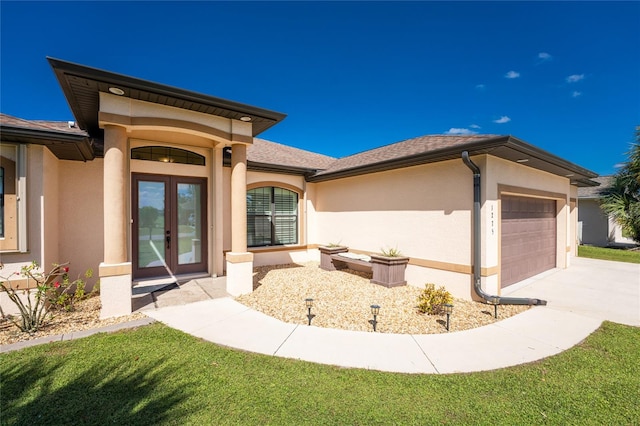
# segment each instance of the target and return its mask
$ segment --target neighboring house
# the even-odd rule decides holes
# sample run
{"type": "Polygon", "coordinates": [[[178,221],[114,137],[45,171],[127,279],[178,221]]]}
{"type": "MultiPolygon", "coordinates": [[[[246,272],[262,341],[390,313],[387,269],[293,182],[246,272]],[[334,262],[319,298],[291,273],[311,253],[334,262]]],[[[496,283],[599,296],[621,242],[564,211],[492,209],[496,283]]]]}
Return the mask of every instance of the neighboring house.
{"type": "Polygon", "coordinates": [[[605,213],[600,206],[601,194],[613,184],[613,176],[602,176],[592,179],[600,185],[596,187],[583,187],[578,190],[579,207],[578,226],[578,235],[580,244],[590,245],[603,247],[614,246],[636,246],[635,242],[631,239],[624,236],[621,227],[616,223],[614,219],[605,213]]]}
{"type": "Polygon", "coordinates": [[[399,248],[410,260],[405,274],[409,284],[419,286],[431,282],[446,286],[456,297],[473,298],[474,183],[472,170],[462,160],[463,151],[481,169],[481,283],[487,293],[500,294],[503,288],[551,268],[567,268],[576,250],[577,201],[578,187],[594,186],[596,174],[511,136],[482,135],[418,137],[339,159],[321,155],[256,138],[260,133],[284,119],[280,113],[54,59],[49,60],[77,122],[54,123],[1,116],[3,198],[0,255],[7,275],[33,259],[44,265],[69,260],[77,272],[89,267],[99,271],[103,318],[131,312],[132,283],[143,278],[174,276],[183,277],[227,275],[227,290],[234,295],[251,292],[253,266],[318,260],[318,246],[339,241],[359,253],[375,253],[386,247],[399,248]]]}

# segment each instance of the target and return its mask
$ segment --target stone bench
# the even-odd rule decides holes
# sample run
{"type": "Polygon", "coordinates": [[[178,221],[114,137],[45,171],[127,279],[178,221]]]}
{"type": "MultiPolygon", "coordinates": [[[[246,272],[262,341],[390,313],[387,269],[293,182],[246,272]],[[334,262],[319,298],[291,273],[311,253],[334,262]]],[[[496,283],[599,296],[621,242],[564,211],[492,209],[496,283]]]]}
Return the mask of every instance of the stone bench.
{"type": "Polygon", "coordinates": [[[370,256],[363,255],[359,255],[352,253],[346,252],[335,254],[331,255],[330,257],[334,266],[336,270],[346,269],[347,268],[358,271],[365,272],[371,272],[373,267],[370,256]]]}

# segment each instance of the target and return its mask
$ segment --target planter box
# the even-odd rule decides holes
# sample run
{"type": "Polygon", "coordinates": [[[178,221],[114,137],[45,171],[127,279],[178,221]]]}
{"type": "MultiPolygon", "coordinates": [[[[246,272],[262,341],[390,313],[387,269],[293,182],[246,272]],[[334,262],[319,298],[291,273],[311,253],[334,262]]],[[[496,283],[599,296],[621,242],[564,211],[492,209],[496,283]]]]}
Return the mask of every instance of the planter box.
{"type": "Polygon", "coordinates": [[[337,270],[332,261],[331,256],[332,255],[345,252],[348,252],[348,248],[342,246],[336,247],[332,247],[320,246],[319,250],[321,254],[320,268],[324,270],[331,271],[337,270]]]}
{"type": "Polygon", "coordinates": [[[391,257],[376,255],[371,255],[372,270],[373,274],[372,283],[388,287],[393,287],[406,285],[405,274],[405,270],[409,260],[409,257],[391,257]]]}

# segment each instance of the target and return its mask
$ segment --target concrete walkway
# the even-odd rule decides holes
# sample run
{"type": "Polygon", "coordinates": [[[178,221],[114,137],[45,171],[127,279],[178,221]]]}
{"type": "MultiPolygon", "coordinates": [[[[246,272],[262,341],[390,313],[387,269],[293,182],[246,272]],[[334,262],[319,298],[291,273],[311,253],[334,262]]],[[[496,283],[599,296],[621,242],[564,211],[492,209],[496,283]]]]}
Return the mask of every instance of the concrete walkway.
{"type": "Polygon", "coordinates": [[[565,270],[553,270],[518,285],[509,295],[543,298],[548,301],[547,307],[537,307],[518,315],[493,324],[475,329],[447,334],[429,335],[384,334],[330,329],[284,323],[240,304],[228,297],[202,301],[182,306],[172,306],[146,312],[149,316],[170,326],[206,340],[241,350],[332,365],[406,373],[450,373],[488,370],[526,363],[556,354],[577,344],[598,328],[604,319],[640,327],[640,265],[575,258],[571,267],[565,270]]]}
{"type": "MultiPolygon", "coordinates": [[[[476,329],[445,334],[427,335],[387,334],[339,330],[284,323],[238,303],[228,296],[224,289],[224,278],[195,279],[179,286],[166,287],[161,284],[147,283],[134,289],[134,302],[140,311],[167,325],[212,342],[241,350],[338,366],[395,372],[440,374],[489,370],[535,361],[561,352],[579,343],[607,320],[640,327],[640,265],[578,258],[573,258],[571,268],[563,270],[556,269],[510,287],[507,296],[543,298],[549,302],[547,306],[534,308],[516,316],[476,329]]],[[[105,331],[114,331],[110,328],[39,339],[45,342],[70,339],[105,331]]],[[[3,352],[37,344],[32,341],[1,347],[3,352]]],[[[133,323],[119,324],[112,329],[140,326],[151,321],[144,320],[133,323]]]]}

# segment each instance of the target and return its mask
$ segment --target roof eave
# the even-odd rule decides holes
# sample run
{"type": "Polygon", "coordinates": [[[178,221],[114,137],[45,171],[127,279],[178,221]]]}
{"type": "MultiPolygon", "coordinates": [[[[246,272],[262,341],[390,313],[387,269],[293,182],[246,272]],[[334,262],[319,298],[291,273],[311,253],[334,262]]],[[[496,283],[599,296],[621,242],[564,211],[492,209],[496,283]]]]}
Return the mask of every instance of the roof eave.
{"type": "Polygon", "coordinates": [[[408,167],[459,158],[461,152],[467,150],[472,155],[483,154],[482,150],[490,150],[491,148],[503,145],[509,136],[500,136],[495,138],[483,139],[481,148],[477,141],[449,148],[445,148],[413,155],[380,162],[327,173],[320,172],[318,175],[312,176],[307,180],[310,182],[318,182],[356,176],[364,174],[386,171],[394,169],[408,167]]]}
{"type": "MultiPolygon", "coordinates": [[[[79,126],[84,130],[96,133],[94,123],[88,123],[68,80],[67,75],[88,79],[121,88],[125,91],[124,97],[130,95],[131,91],[143,92],[219,109],[227,111],[236,118],[247,115],[253,119],[261,119],[259,126],[253,125],[253,136],[258,135],[284,119],[286,114],[245,104],[153,82],[61,60],[55,58],[47,57],[79,126]]],[[[97,111],[90,111],[91,119],[97,121],[97,111]]],[[[96,134],[91,137],[101,137],[96,134]]]]}
{"type": "Polygon", "coordinates": [[[253,171],[267,172],[296,175],[310,176],[318,171],[318,169],[283,165],[276,165],[272,164],[255,162],[251,161],[247,161],[247,169],[253,171]]]}
{"type": "MultiPolygon", "coordinates": [[[[510,135],[507,144],[510,148],[515,149],[526,155],[530,155],[545,161],[545,162],[550,163],[590,179],[600,176],[596,173],[580,166],[576,164],[563,159],[547,151],[541,149],[510,135]]],[[[593,187],[598,185],[589,185],[593,187]]]]}
{"type": "Polygon", "coordinates": [[[470,155],[492,154],[498,156],[494,151],[498,148],[504,147],[522,154],[553,165],[557,168],[568,171],[564,177],[569,178],[568,174],[575,175],[572,183],[580,187],[597,186],[597,182],[589,180],[598,176],[597,174],[560,158],[512,136],[497,136],[450,147],[409,156],[357,167],[325,173],[321,172],[308,178],[308,182],[319,182],[349,177],[430,163],[455,159],[459,158],[462,151],[468,151],[470,155]]]}
{"type": "Polygon", "coordinates": [[[30,129],[4,125],[0,125],[0,134],[4,141],[26,144],[31,144],[47,146],[52,153],[58,158],[64,160],[69,160],[84,161],[93,160],[95,156],[92,146],[91,139],[84,135],[72,134],[53,130],[49,131],[30,129]],[[70,147],[74,147],[71,149],[66,149],[70,147]]]}

